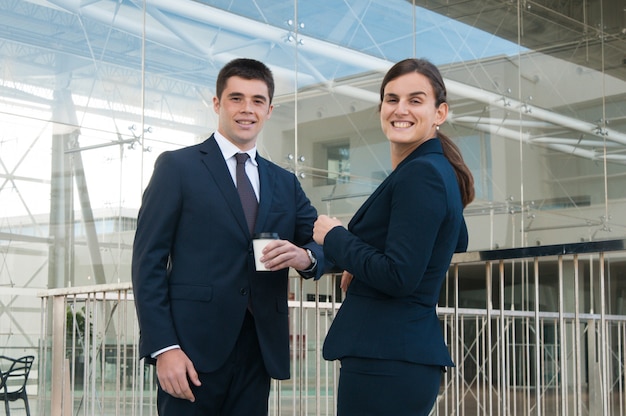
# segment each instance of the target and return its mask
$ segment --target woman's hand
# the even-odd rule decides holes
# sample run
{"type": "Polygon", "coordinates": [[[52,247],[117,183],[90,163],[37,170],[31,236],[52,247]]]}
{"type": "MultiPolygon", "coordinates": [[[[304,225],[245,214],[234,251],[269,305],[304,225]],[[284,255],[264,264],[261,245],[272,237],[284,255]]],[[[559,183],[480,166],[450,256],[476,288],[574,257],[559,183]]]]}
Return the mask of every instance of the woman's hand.
{"type": "Polygon", "coordinates": [[[323,245],[323,243],[327,233],[333,228],[337,226],[342,226],[341,221],[334,217],[332,218],[328,216],[324,215],[320,215],[314,224],[313,237],[316,243],[323,245]]]}
{"type": "Polygon", "coordinates": [[[349,272],[347,271],[343,271],[340,284],[341,289],[345,292],[347,292],[348,287],[353,279],[353,275],[349,272]]]}

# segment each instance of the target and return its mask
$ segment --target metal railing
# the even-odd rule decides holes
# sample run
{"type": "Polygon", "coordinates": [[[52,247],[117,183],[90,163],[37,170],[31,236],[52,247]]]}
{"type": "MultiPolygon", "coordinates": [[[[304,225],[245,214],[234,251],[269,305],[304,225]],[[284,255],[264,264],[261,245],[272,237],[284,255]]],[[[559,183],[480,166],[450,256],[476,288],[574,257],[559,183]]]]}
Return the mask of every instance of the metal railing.
{"type": "Polygon", "coordinates": [[[445,374],[441,395],[434,413],[446,415],[602,415],[626,415],[626,386],[624,378],[626,355],[626,312],[623,295],[626,291],[625,240],[609,241],[478,252],[456,255],[440,299],[439,313],[456,368],[445,374]]]}
{"type": "MultiPolygon", "coordinates": [[[[444,373],[440,394],[432,415],[595,415],[626,415],[625,363],[626,359],[626,245],[624,240],[456,254],[443,287],[438,309],[444,333],[456,366],[444,373]]],[[[138,331],[130,283],[86,287],[49,290],[42,294],[42,328],[39,359],[38,414],[57,416],[82,415],[156,415],[155,369],[139,360],[137,351],[138,331]]],[[[322,342],[342,299],[334,278],[326,276],[317,283],[291,278],[294,300],[290,300],[292,378],[273,382],[270,400],[270,415],[334,415],[338,364],[323,361],[321,353],[322,342]]]]}

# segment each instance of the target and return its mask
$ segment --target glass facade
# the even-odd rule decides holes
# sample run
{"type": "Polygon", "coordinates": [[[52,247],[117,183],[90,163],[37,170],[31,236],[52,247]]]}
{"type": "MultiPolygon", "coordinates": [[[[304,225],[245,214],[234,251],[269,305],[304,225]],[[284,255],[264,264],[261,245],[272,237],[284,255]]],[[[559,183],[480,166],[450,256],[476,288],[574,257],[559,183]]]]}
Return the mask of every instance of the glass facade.
{"type": "Polygon", "coordinates": [[[343,1],[329,0],[145,1],[0,0],[0,325],[1,345],[31,345],[39,327],[39,302],[20,305],[20,319],[12,308],[14,296],[29,290],[129,281],[133,230],[141,197],[159,153],[204,141],[215,130],[217,118],[212,106],[217,71],[234,57],[261,59],[273,70],[277,84],[274,112],[258,143],[260,154],[295,173],[318,211],[347,220],[390,171],[389,148],[378,121],[379,86],[383,75],[392,64],[407,57],[425,57],[439,66],[447,84],[451,113],[443,129],[460,147],[475,177],[477,198],[465,211],[470,233],[470,251],[622,238],[626,237],[626,10],[622,0],[533,1],[487,0],[371,0],[343,1]]]}

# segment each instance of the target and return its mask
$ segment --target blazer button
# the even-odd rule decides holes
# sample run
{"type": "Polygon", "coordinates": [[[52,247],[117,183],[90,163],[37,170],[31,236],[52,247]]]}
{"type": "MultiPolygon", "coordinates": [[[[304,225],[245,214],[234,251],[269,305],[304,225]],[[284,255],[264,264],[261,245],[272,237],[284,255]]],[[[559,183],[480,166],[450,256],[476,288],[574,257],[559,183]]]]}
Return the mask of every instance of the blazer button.
{"type": "Polygon", "coordinates": [[[248,290],[245,288],[241,288],[240,290],[240,294],[243,296],[247,295],[248,294],[248,290]]]}

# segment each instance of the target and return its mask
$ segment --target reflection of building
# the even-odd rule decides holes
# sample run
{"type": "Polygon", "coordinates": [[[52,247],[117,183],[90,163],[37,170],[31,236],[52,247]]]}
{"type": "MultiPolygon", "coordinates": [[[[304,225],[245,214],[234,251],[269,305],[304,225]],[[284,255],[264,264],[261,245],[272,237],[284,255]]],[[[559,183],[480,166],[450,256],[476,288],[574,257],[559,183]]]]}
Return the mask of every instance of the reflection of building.
{"type": "MultiPolygon", "coordinates": [[[[62,247],[69,242],[73,247],[73,252],[67,266],[71,273],[67,274],[63,286],[79,286],[117,282],[130,280],[130,258],[137,214],[137,210],[123,210],[119,212],[109,209],[104,209],[93,212],[93,221],[85,222],[79,211],[73,213],[73,223],[66,226],[68,233],[67,241],[59,243],[62,247]],[[103,269],[104,275],[96,275],[91,249],[96,246],[99,253],[99,267],[103,269]],[[125,266],[120,267],[120,259],[124,259],[125,266]],[[90,234],[86,229],[93,229],[94,233],[90,234]]],[[[54,246],[54,239],[50,235],[52,229],[48,215],[39,214],[26,217],[5,218],[0,228],[0,234],[10,242],[6,247],[6,252],[12,260],[12,267],[20,271],[20,276],[28,279],[28,288],[47,288],[54,287],[52,282],[48,279],[43,267],[49,262],[50,248],[54,246]]]]}

